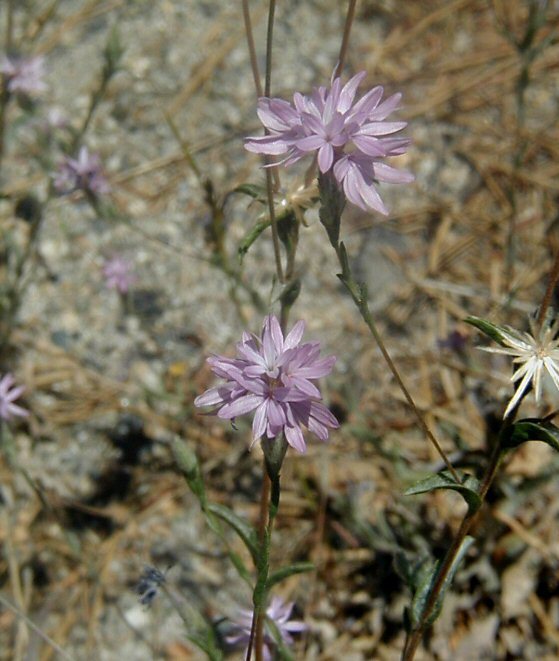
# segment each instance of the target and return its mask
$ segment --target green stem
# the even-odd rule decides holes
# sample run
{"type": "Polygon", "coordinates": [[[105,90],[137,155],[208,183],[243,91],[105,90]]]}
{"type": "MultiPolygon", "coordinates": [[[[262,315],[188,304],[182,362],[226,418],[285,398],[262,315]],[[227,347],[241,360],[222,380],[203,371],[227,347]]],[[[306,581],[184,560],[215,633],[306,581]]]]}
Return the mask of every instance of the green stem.
{"type": "Polygon", "coordinates": [[[348,291],[377,344],[383,357],[408,403],[415,415],[423,431],[438,453],[456,482],[460,484],[460,479],[447,456],[428,426],[413,399],[388,351],[372,317],[364,290],[354,279],[350,269],[343,244],[334,245],[342,271],[340,279],[348,291]]]}
{"type": "Polygon", "coordinates": [[[343,69],[348,48],[351,29],[354,19],[357,1],[358,0],[350,0],[346,17],[338,61],[335,71],[334,76],[339,77],[343,69]]]}
{"type": "Polygon", "coordinates": [[[429,620],[440,597],[441,592],[465,538],[468,534],[477,519],[488,492],[496,477],[503,455],[503,440],[509,431],[521,402],[519,401],[517,405],[503,421],[480,486],[479,494],[481,502],[480,508],[473,511],[469,510],[464,517],[451,545],[439,567],[436,577],[421,615],[421,619],[417,626],[411,633],[406,642],[402,656],[402,661],[412,661],[422,638],[429,625],[429,620]]]}
{"type": "Polygon", "coordinates": [[[539,310],[537,319],[537,323],[540,329],[541,328],[545,319],[546,313],[550,306],[553,296],[555,288],[559,279],[559,251],[557,251],[553,265],[550,273],[547,287],[541,304],[539,310]]]}

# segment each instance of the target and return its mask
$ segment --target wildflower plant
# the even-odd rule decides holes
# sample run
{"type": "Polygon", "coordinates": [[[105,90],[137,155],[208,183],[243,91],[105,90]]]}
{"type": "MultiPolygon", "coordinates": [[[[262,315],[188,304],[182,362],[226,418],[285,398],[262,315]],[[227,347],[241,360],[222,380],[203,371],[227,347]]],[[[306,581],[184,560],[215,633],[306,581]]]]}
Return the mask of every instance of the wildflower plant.
{"type": "Polygon", "coordinates": [[[0,419],[7,422],[16,417],[26,417],[30,414],[26,409],[15,403],[25,391],[25,386],[17,386],[14,377],[11,373],[6,373],[0,379],[0,419]]]}
{"type": "Polygon", "coordinates": [[[116,290],[119,294],[123,295],[127,294],[135,283],[137,279],[131,261],[120,255],[114,255],[105,261],[102,268],[103,274],[107,288],[116,290]]]}
{"type": "MultiPolygon", "coordinates": [[[[474,540],[469,533],[497,473],[503,456],[527,440],[542,440],[559,450],[559,430],[548,419],[514,419],[531,384],[535,389],[536,400],[540,400],[544,374],[557,386],[559,382],[557,324],[543,322],[559,273],[557,265],[538,317],[530,334],[475,318],[467,320],[502,345],[489,350],[511,356],[516,367],[512,376],[516,389],[504,414],[498,437],[481,477],[455,469],[419,410],[380,333],[369,306],[369,295],[365,286],[354,278],[346,247],[340,239],[341,214],[348,202],[366,211],[389,214],[376,186],[380,183],[411,184],[414,175],[387,163],[386,159],[406,153],[412,141],[399,135],[407,123],[391,117],[403,98],[399,91],[385,99],[383,88],[378,84],[358,97],[358,89],[366,79],[366,72],[359,72],[344,83],[341,76],[355,2],[350,2],[340,57],[329,86],[319,86],[310,94],[297,90],[291,102],[270,95],[271,43],[268,48],[265,90],[261,88],[248,11],[244,16],[258,96],[257,114],[264,128],[264,135],[245,138],[245,149],[263,156],[267,187],[268,218],[260,222],[243,244],[242,257],[267,229],[271,229],[281,310],[280,320],[268,315],[260,336],[244,334],[234,358],[215,356],[207,359],[213,372],[224,381],[196,398],[196,406],[210,406],[218,417],[233,421],[238,416],[252,414],[252,446],[260,439],[265,456],[265,469],[271,485],[271,498],[264,479],[261,512],[269,511],[259,519],[258,533],[251,532],[229,513],[212,511],[235,528],[249,548],[258,571],[253,593],[254,612],[244,614],[235,639],[247,645],[247,661],[255,649],[258,660],[270,654],[265,623],[270,602],[268,596],[272,581],[267,575],[271,528],[279,503],[279,471],[288,445],[301,453],[306,448],[300,423],[324,441],[337,425],[332,415],[320,405],[314,379],[327,374],[332,366],[327,360],[302,362],[293,370],[302,334],[298,324],[285,336],[288,317],[301,285],[294,268],[303,209],[277,206],[280,169],[312,156],[303,187],[311,186],[315,167],[318,171],[318,198],[309,198],[308,207],[318,200],[320,221],[340,264],[339,278],[359,312],[425,435],[440,455],[447,468],[409,487],[407,495],[422,494],[441,489],[458,492],[467,504],[467,512],[444,558],[401,569],[412,591],[412,601],[405,615],[407,635],[402,657],[406,661],[413,659],[424,633],[440,613],[447,588],[474,540]],[[280,437],[284,440],[282,451],[273,454],[272,450],[280,437]],[[302,401],[306,408],[304,419],[299,414],[302,401]]],[[[201,492],[199,469],[184,470],[193,491],[201,492]]],[[[267,198],[246,185],[242,191],[265,202],[267,198]]],[[[207,517],[212,512],[207,503],[202,505],[207,517]]],[[[286,574],[296,571],[287,567],[286,574]]]]}
{"type": "Polygon", "coordinates": [[[36,95],[46,91],[47,86],[44,80],[45,70],[43,57],[4,56],[0,62],[0,73],[3,76],[5,89],[9,94],[24,94],[30,96],[36,95]]]}
{"type": "Polygon", "coordinates": [[[105,194],[110,191],[110,186],[103,170],[101,160],[98,154],[90,153],[86,146],[82,146],[79,151],[77,157],[73,158],[66,156],[60,164],[53,180],[55,190],[60,194],[68,194],[78,190],[94,196],[105,194]]]}
{"type": "Polygon", "coordinates": [[[277,318],[272,314],[265,318],[260,337],[246,333],[237,347],[237,357],[233,359],[217,355],[207,359],[214,374],[226,379],[225,384],[213,388],[196,398],[195,405],[218,407],[216,411],[219,418],[233,420],[239,416],[254,412],[251,447],[263,437],[273,441],[283,434],[288,444],[298,452],[305,452],[306,446],[301,426],[305,427],[322,441],[328,441],[329,429],[339,428],[338,422],[331,412],[321,403],[321,392],[313,382],[329,374],[335,362],[335,356],[319,359],[320,347],[318,342],[300,344],[305,326],[304,321],[299,321],[285,338],[277,318]]]}
{"type": "MultiPolygon", "coordinates": [[[[273,596],[266,610],[266,619],[262,653],[264,661],[272,661],[274,648],[278,646],[284,646],[291,647],[294,641],[293,635],[303,632],[308,629],[304,622],[290,619],[295,603],[291,602],[285,603],[281,597],[273,596]]],[[[230,646],[246,649],[250,643],[251,628],[254,614],[252,610],[241,609],[232,621],[231,632],[224,638],[230,646]]]]}
{"type": "Polygon", "coordinates": [[[408,138],[390,137],[406,128],[406,121],[384,121],[398,107],[402,94],[396,93],[382,101],[384,91],[381,86],[376,86],[355,103],[354,100],[358,87],[367,74],[363,71],[353,76],[343,87],[340,77],[333,75],[330,87],[319,87],[309,96],[296,92],[292,104],[281,99],[264,97],[259,99],[257,113],[266,131],[266,136],[246,138],[245,148],[253,153],[283,157],[277,164],[290,165],[311,154],[316,155],[319,170],[322,175],[331,173],[348,201],[366,211],[373,210],[385,215],[389,213],[375,186],[375,182],[410,183],[415,179],[411,173],[394,168],[383,161],[388,157],[404,154],[412,141],[408,138]]]}

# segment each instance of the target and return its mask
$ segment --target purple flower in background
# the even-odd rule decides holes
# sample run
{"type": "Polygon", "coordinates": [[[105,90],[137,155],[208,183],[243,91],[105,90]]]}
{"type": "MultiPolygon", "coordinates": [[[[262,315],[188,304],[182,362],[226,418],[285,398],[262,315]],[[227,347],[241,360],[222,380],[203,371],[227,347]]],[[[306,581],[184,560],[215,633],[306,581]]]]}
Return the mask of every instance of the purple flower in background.
{"type": "Polygon", "coordinates": [[[382,162],[384,158],[405,153],[411,141],[403,138],[386,137],[405,129],[406,122],[384,121],[400,102],[401,94],[394,94],[382,102],[383,88],[378,85],[354,103],[356,91],[367,72],[360,72],[342,87],[341,78],[333,78],[330,88],[318,87],[309,97],[295,92],[292,105],[280,99],[259,98],[257,113],[268,134],[262,137],[248,137],[244,147],[251,152],[276,156],[284,155],[283,163],[287,166],[316,151],[319,170],[324,174],[331,171],[349,201],[365,210],[373,209],[387,216],[387,210],[375,188],[375,182],[408,183],[415,179],[411,173],[393,168],[382,162]]]}
{"type": "Polygon", "coordinates": [[[116,255],[104,262],[103,269],[103,274],[105,278],[106,286],[111,289],[116,289],[119,293],[123,294],[127,293],[136,280],[136,277],[133,271],[133,267],[130,261],[120,256],[116,255]]]}
{"type": "Polygon", "coordinates": [[[298,321],[285,339],[276,316],[270,315],[264,321],[261,337],[245,332],[237,348],[237,358],[231,359],[221,356],[211,356],[207,361],[216,375],[225,379],[225,383],[210,389],[195,399],[195,406],[216,406],[218,417],[232,420],[239,416],[254,412],[252,428],[253,444],[263,436],[272,439],[283,432],[289,445],[299,452],[306,452],[306,445],[301,428],[301,424],[323,441],[328,439],[330,429],[338,428],[339,424],[335,417],[321,402],[321,393],[312,381],[330,374],[336,360],[335,356],[319,359],[320,345],[317,341],[300,344],[305,326],[303,321],[298,321]]]}
{"type": "Polygon", "coordinates": [[[0,72],[4,77],[6,88],[10,93],[14,93],[19,92],[30,95],[40,93],[46,90],[47,86],[43,80],[44,74],[44,59],[40,57],[23,58],[19,57],[10,57],[4,56],[0,64],[0,72]]]}
{"type": "Polygon", "coordinates": [[[15,379],[11,373],[6,373],[0,380],[0,419],[7,421],[15,416],[26,417],[30,414],[27,410],[13,403],[17,399],[21,396],[25,389],[24,385],[13,387],[15,384],[15,379]]]}
{"type": "MultiPolygon", "coordinates": [[[[293,644],[293,638],[291,634],[305,631],[308,627],[302,621],[289,621],[294,606],[294,602],[285,603],[279,596],[273,596],[266,611],[266,617],[274,623],[284,644],[289,646],[293,644]]],[[[248,647],[253,617],[253,610],[242,609],[233,623],[234,632],[226,637],[226,642],[234,646],[248,647]]],[[[263,654],[265,661],[271,661],[272,657],[271,649],[276,642],[268,626],[264,634],[263,654]]]]}
{"type": "Polygon", "coordinates": [[[86,146],[81,146],[77,160],[66,156],[60,166],[54,177],[54,186],[57,191],[62,194],[66,194],[77,190],[81,190],[95,194],[102,194],[110,192],[110,186],[103,172],[101,161],[97,154],[90,154],[86,146]]]}

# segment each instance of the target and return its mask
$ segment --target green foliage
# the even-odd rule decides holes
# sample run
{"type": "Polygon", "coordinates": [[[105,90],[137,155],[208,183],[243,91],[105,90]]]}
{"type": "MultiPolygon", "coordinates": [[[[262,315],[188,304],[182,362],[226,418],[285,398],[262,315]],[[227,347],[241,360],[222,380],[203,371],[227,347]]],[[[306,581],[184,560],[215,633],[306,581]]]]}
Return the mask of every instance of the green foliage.
{"type": "Polygon", "coordinates": [[[259,185],[246,183],[240,185],[233,189],[232,193],[241,193],[260,201],[264,204],[267,198],[266,187],[259,185]]]}
{"type": "Polygon", "coordinates": [[[121,42],[118,26],[115,24],[110,31],[103,54],[104,58],[103,78],[107,80],[111,78],[114,74],[118,70],[122,56],[124,53],[124,49],[121,42]]]}
{"type": "Polygon", "coordinates": [[[172,442],[172,449],[175,460],[180,470],[184,476],[190,489],[200,502],[202,509],[206,508],[206,500],[205,487],[198,460],[194,451],[183,441],[177,438],[172,442]]]}
{"type": "Polygon", "coordinates": [[[253,244],[262,233],[264,231],[271,225],[270,220],[265,220],[267,221],[262,221],[253,226],[245,236],[239,245],[238,250],[239,258],[241,262],[248,251],[253,244]]]}
{"type": "Polygon", "coordinates": [[[259,551],[257,534],[254,528],[243,519],[237,515],[229,508],[223,505],[215,503],[209,503],[206,510],[226,523],[236,532],[243,542],[250,553],[255,565],[258,563],[259,551]]]}
{"type": "MultiPolygon", "coordinates": [[[[440,563],[427,560],[418,567],[412,579],[415,589],[410,611],[407,614],[412,626],[416,627],[422,622],[425,610],[429,605],[429,599],[434,587],[436,586],[440,563]]],[[[441,611],[445,595],[463,558],[474,541],[472,537],[466,536],[463,541],[445,578],[438,592],[436,600],[425,621],[425,625],[431,625],[437,618],[441,611]]]]}
{"type": "Polygon", "coordinates": [[[266,587],[268,591],[275,585],[280,582],[293,575],[311,571],[314,569],[314,564],[309,562],[299,562],[281,568],[271,573],[268,578],[266,587]]]}
{"type": "Polygon", "coordinates": [[[528,418],[517,421],[511,426],[509,431],[502,440],[502,448],[507,449],[515,448],[524,443],[530,441],[541,441],[551,446],[554,450],[559,451],[559,427],[546,420],[542,420],[535,418],[528,418]]]}
{"type": "Polygon", "coordinates": [[[472,316],[468,316],[464,321],[475,327],[483,333],[502,346],[504,345],[503,337],[503,333],[506,333],[506,329],[502,326],[497,325],[478,317],[472,316]]]}
{"type": "Polygon", "coordinates": [[[275,622],[271,619],[267,618],[266,622],[268,630],[269,630],[275,643],[276,647],[277,654],[282,661],[295,661],[295,657],[293,655],[291,651],[285,643],[277,626],[275,622]]]}
{"type": "Polygon", "coordinates": [[[462,495],[468,506],[470,513],[473,513],[479,509],[482,503],[479,493],[479,481],[473,476],[466,474],[461,477],[461,482],[457,483],[448,471],[442,471],[418,482],[409,488],[403,493],[406,495],[415,495],[441,489],[446,489],[455,491],[462,495]]]}
{"type": "MultiPolygon", "coordinates": [[[[207,500],[204,482],[198,460],[194,451],[183,441],[179,439],[174,439],[172,447],[176,462],[193,494],[197,497],[208,524],[212,530],[224,543],[228,547],[224,534],[218,519],[227,523],[235,530],[249,551],[256,565],[257,551],[257,536],[253,528],[236,515],[228,508],[222,505],[209,503],[207,500]]],[[[238,573],[250,585],[250,573],[239,555],[228,548],[228,556],[238,573]]]]}
{"type": "Polygon", "coordinates": [[[320,173],[318,179],[320,199],[319,217],[321,223],[325,228],[332,246],[337,250],[339,239],[341,217],[345,203],[345,196],[340,190],[336,181],[331,173],[324,174],[320,173]]]}

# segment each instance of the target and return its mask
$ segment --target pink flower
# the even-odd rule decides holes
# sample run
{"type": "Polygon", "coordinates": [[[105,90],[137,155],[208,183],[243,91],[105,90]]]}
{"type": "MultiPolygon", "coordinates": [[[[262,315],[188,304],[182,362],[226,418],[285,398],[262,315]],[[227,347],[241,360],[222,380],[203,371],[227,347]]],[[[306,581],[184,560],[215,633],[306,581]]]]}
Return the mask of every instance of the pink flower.
{"type": "Polygon", "coordinates": [[[104,262],[103,269],[103,274],[105,278],[106,286],[110,289],[116,289],[119,293],[123,294],[127,293],[136,280],[132,265],[130,261],[120,256],[114,256],[104,262]]]}
{"type": "Polygon", "coordinates": [[[276,316],[270,315],[265,318],[261,338],[245,332],[237,348],[237,357],[233,359],[220,356],[207,358],[213,372],[225,380],[224,384],[210,389],[195,399],[195,406],[217,406],[217,417],[233,420],[239,416],[254,412],[252,428],[253,444],[264,436],[272,440],[283,431],[288,444],[301,453],[307,450],[301,427],[305,427],[323,441],[328,439],[330,429],[338,428],[339,423],[329,410],[321,403],[321,393],[313,381],[329,374],[336,360],[335,356],[319,359],[320,347],[318,342],[301,343],[305,322],[298,321],[285,339],[276,316]]]}
{"type": "Polygon", "coordinates": [[[405,153],[410,141],[406,139],[389,137],[405,128],[406,123],[385,121],[387,117],[397,107],[402,94],[394,94],[382,102],[383,88],[378,86],[367,93],[358,101],[354,103],[356,91],[366,72],[359,72],[342,87],[341,78],[333,78],[330,88],[318,87],[309,97],[296,92],[293,98],[293,105],[280,99],[260,98],[257,113],[269,135],[261,137],[248,137],[244,147],[251,152],[272,155],[286,155],[282,162],[286,165],[296,162],[309,153],[316,152],[318,165],[321,173],[332,171],[349,201],[366,210],[372,209],[384,214],[388,212],[375,188],[375,182],[408,183],[415,179],[411,173],[397,170],[384,164],[381,159],[387,157],[405,153]]]}
{"type": "MultiPolygon", "coordinates": [[[[285,603],[279,596],[273,596],[266,611],[267,619],[273,621],[282,639],[283,643],[289,646],[294,642],[291,634],[305,631],[309,627],[300,621],[289,621],[294,606],[294,602],[285,603]]],[[[253,617],[253,610],[242,609],[233,624],[234,632],[226,637],[226,642],[233,646],[248,647],[253,617]]],[[[266,628],[264,636],[263,654],[265,661],[272,661],[272,648],[275,642],[270,630],[266,628]]]]}
{"type": "Polygon", "coordinates": [[[81,190],[95,194],[102,194],[110,192],[110,186],[103,172],[100,157],[96,154],[90,154],[86,146],[81,146],[77,160],[66,156],[54,177],[54,186],[57,191],[62,194],[67,194],[76,190],[81,190]]]}
{"type": "Polygon", "coordinates": [[[44,59],[41,57],[21,58],[4,56],[0,64],[0,73],[3,74],[8,92],[13,93],[19,92],[31,95],[45,91],[47,87],[43,80],[44,72],[44,59]]]}
{"type": "Polygon", "coordinates": [[[25,389],[24,386],[13,387],[15,383],[15,379],[11,373],[6,373],[0,380],[0,420],[8,421],[15,416],[26,417],[30,414],[27,410],[13,403],[17,399],[21,396],[25,389]]]}

